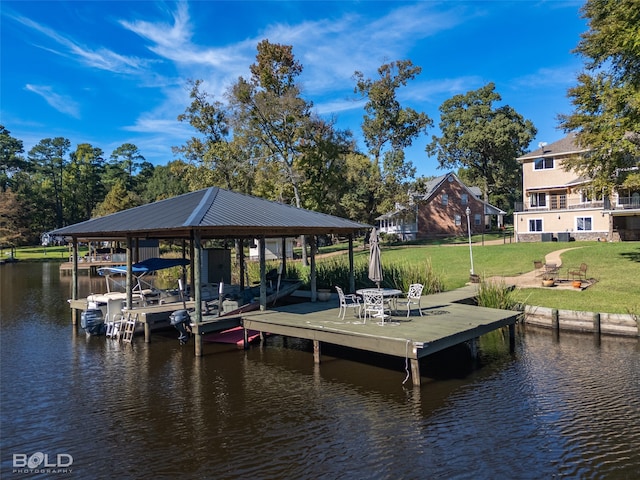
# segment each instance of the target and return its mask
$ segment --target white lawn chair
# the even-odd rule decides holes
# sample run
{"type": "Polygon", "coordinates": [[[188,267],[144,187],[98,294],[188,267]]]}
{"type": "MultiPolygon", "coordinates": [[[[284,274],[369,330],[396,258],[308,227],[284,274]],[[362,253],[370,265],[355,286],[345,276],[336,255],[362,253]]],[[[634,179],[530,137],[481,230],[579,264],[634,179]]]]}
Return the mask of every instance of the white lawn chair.
{"type": "Polygon", "coordinates": [[[360,301],[358,296],[354,294],[344,294],[343,290],[339,287],[335,285],[339,298],[340,306],[340,310],[338,315],[343,321],[345,318],[346,312],[348,308],[357,309],[357,313],[359,318],[361,318],[361,306],[360,301]]]}
{"type": "Polygon", "coordinates": [[[382,291],[372,289],[363,291],[364,307],[364,323],[366,323],[367,317],[374,319],[378,319],[380,326],[384,324],[385,319],[390,318],[390,315],[385,313],[385,301],[382,291]]]}
{"type": "Polygon", "coordinates": [[[407,319],[410,315],[412,305],[417,305],[420,316],[423,316],[421,309],[421,304],[420,304],[422,292],[424,287],[422,284],[411,284],[408,292],[406,296],[407,308],[407,319]]]}

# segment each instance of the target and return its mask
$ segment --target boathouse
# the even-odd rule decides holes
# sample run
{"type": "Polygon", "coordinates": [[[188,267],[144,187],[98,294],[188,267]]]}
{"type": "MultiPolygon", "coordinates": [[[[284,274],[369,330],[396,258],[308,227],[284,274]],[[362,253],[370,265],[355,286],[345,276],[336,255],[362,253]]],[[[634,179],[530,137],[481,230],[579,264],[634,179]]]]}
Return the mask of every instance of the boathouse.
{"type": "MultiPolygon", "coordinates": [[[[318,235],[340,235],[348,238],[349,246],[348,257],[350,273],[348,289],[355,292],[354,263],[354,236],[371,227],[365,224],[321,213],[310,211],[215,187],[205,189],[123,211],[62,228],[50,233],[70,239],[73,248],[72,291],[71,308],[78,308],[78,242],[113,240],[122,241],[126,246],[127,285],[132,285],[132,265],[137,242],[144,240],[182,240],[184,254],[191,262],[192,306],[194,310],[192,320],[196,356],[202,355],[202,336],[208,333],[229,328],[232,324],[244,326],[245,332],[250,329],[313,340],[315,361],[320,363],[320,341],[375,352],[404,357],[411,365],[411,374],[414,385],[420,385],[419,359],[450,346],[467,342],[473,349],[478,336],[508,325],[512,346],[518,312],[472,307],[467,301],[475,295],[475,289],[436,298],[428,314],[409,318],[392,331],[393,326],[358,322],[336,322],[338,307],[329,304],[319,305],[315,303],[317,299],[314,238],[318,235]],[[260,311],[240,313],[232,317],[224,316],[209,320],[204,318],[201,299],[203,242],[210,239],[249,240],[257,239],[260,265],[260,311]],[[266,239],[281,238],[284,252],[286,239],[305,235],[310,246],[311,307],[267,310],[267,285],[265,245],[266,239]]],[[[243,249],[239,249],[241,283],[244,278],[243,249]]],[[[126,310],[133,306],[132,291],[127,288],[126,310]]],[[[145,320],[145,340],[149,342],[148,324],[145,320]]]]}

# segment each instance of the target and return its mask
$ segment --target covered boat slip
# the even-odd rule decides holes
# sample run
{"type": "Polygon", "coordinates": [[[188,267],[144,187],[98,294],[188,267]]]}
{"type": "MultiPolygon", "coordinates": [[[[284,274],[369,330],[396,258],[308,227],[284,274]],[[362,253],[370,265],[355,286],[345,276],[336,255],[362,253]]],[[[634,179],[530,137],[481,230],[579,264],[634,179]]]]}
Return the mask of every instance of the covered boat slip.
{"type": "Polygon", "coordinates": [[[334,305],[307,302],[279,307],[264,311],[252,312],[242,315],[244,329],[311,340],[314,342],[314,361],[320,364],[320,341],[356,349],[406,358],[411,362],[411,377],[414,385],[420,385],[420,374],[419,359],[461,343],[470,342],[473,350],[477,337],[508,325],[510,341],[512,350],[515,336],[515,324],[519,316],[518,312],[479,307],[449,300],[465,300],[469,298],[468,290],[462,288],[458,295],[429,295],[423,297],[422,317],[418,314],[406,317],[402,311],[383,324],[368,319],[366,323],[355,315],[347,315],[343,321],[338,316],[339,309],[334,305]]]}

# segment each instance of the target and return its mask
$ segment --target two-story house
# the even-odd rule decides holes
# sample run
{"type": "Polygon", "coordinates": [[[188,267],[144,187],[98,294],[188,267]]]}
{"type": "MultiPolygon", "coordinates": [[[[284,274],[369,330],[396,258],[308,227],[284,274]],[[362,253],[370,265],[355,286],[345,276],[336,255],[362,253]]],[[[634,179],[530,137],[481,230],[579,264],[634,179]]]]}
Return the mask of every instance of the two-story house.
{"type": "Polygon", "coordinates": [[[577,144],[573,133],[566,137],[549,145],[541,144],[538,149],[516,159],[522,164],[523,194],[523,203],[516,206],[514,214],[514,230],[517,242],[542,241],[598,240],[603,241],[640,240],[640,191],[618,191],[608,197],[592,188],[588,178],[581,178],[570,170],[563,168],[563,162],[568,158],[589,153],[589,148],[580,148],[577,144]]]}
{"type": "Polygon", "coordinates": [[[452,172],[433,179],[426,183],[424,192],[410,192],[408,205],[396,205],[395,209],[376,218],[379,231],[386,234],[396,234],[401,241],[432,238],[467,235],[470,228],[471,233],[482,233],[491,223],[491,216],[497,217],[497,226],[501,228],[506,212],[481,200],[481,190],[476,187],[468,187],[452,172]]]}

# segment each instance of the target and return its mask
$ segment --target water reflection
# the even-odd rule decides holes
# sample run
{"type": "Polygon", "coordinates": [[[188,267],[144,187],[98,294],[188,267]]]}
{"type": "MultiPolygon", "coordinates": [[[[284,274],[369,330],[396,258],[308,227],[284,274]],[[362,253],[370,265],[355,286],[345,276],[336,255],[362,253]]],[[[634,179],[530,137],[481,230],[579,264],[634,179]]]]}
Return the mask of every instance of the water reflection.
{"type": "MultiPolygon", "coordinates": [[[[515,355],[510,355],[505,337],[482,338],[479,368],[471,369],[463,362],[451,369],[458,356],[443,355],[429,359],[424,371],[435,374],[419,388],[401,382],[405,377],[403,360],[389,367],[381,362],[364,363],[338,349],[323,348],[323,364],[314,366],[310,342],[271,336],[266,344],[244,351],[227,345],[205,344],[203,358],[194,358],[192,345],[180,346],[174,332],[154,335],[151,345],[138,340],[132,345],[73,332],[67,301],[71,286],[48,265],[18,265],[0,267],[0,354],[2,422],[2,478],[12,478],[12,452],[66,452],[73,455],[75,472],[82,478],[433,478],[545,478],[564,475],[573,478],[631,478],[640,468],[640,383],[639,340],[604,337],[598,345],[592,335],[562,334],[556,339],[550,331],[528,328],[520,330],[515,355]]],[[[85,295],[93,287],[87,277],[85,295]]]]}

